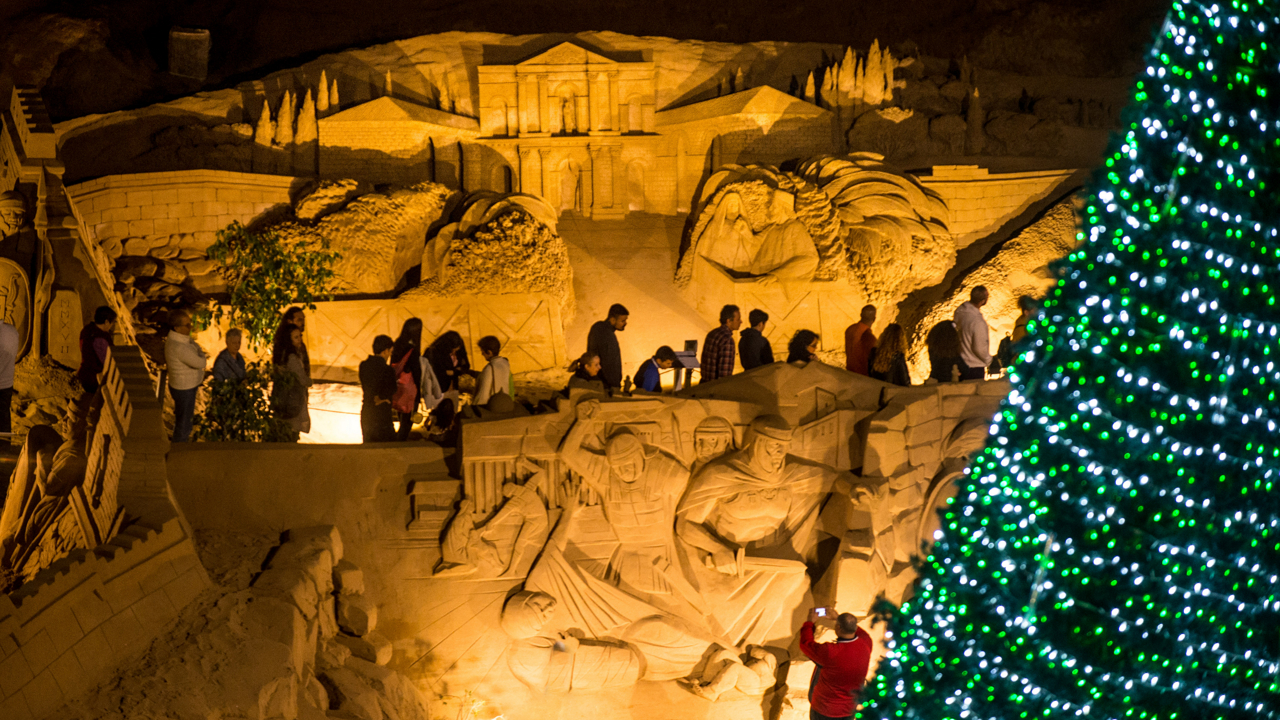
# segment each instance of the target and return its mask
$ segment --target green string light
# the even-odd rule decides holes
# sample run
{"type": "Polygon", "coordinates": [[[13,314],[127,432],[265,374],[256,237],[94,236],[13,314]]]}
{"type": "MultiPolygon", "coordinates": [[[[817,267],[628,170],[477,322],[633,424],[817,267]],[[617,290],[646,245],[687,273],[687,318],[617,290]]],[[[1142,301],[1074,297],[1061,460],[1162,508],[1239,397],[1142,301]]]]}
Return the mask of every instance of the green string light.
{"type": "Polygon", "coordinates": [[[1280,109],[1267,99],[1271,85],[1280,85],[1280,54],[1268,39],[1280,29],[1276,1],[1174,2],[1105,163],[1088,190],[1080,246],[1058,266],[1060,281],[1046,300],[1045,316],[1032,324],[1009,396],[944,519],[912,600],[890,614],[890,651],[863,699],[862,718],[948,718],[1073,717],[1160,720],[1280,718],[1280,431],[1280,361],[1280,320],[1273,288],[1280,286],[1280,201],[1267,193],[1280,177],[1280,109]]]}

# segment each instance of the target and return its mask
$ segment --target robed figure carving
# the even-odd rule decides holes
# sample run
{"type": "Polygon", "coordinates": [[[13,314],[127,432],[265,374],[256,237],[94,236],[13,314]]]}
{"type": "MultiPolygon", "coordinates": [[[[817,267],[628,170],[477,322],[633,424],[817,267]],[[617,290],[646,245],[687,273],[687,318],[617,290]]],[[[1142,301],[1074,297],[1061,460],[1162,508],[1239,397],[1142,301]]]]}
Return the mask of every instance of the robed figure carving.
{"type": "Polygon", "coordinates": [[[677,509],[676,532],[687,553],[689,569],[705,604],[730,640],[737,644],[777,641],[790,636],[794,628],[783,614],[802,606],[809,585],[804,560],[816,546],[815,529],[818,511],[838,475],[833,469],[788,454],[793,431],[782,417],[770,415],[753,419],[743,448],[707,464],[693,478],[677,509]]]}
{"type": "Polygon", "coordinates": [[[745,215],[742,196],[736,192],[727,192],[721,197],[711,220],[696,241],[697,253],[703,258],[739,276],[768,276],[789,280],[812,280],[819,258],[814,242],[803,224],[794,218],[794,197],[785,193],[773,193],[774,204],[782,207],[770,207],[771,215],[779,219],[757,233],[745,215]]]}

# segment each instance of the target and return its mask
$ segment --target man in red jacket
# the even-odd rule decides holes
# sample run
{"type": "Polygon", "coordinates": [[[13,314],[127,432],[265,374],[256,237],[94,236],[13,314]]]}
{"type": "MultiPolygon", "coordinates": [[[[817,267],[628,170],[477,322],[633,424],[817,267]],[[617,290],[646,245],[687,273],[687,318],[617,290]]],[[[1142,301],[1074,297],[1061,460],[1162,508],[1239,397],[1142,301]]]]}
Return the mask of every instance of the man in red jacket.
{"type": "Polygon", "coordinates": [[[844,720],[854,718],[857,706],[857,696],[866,680],[873,644],[869,634],[858,626],[856,617],[848,612],[836,616],[832,608],[813,608],[801,629],[800,649],[816,666],[810,685],[810,720],[844,720]],[[830,621],[834,615],[837,640],[833,643],[818,643],[814,641],[815,623],[821,620],[830,621]]]}

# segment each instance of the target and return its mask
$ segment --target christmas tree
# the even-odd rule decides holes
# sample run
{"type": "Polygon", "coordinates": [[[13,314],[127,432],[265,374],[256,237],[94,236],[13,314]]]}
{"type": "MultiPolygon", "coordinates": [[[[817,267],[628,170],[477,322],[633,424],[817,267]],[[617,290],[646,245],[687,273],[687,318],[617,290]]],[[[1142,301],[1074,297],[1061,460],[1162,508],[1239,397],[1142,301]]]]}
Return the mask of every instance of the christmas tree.
{"type": "Polygon", "coordinates": [[[892,650],[864,695],[863,718],[1280,718],[1280,402],[1280,308],[1280,199],[1280,20],[1277,1],[1172,4],[1105,164],[1088,189],[1081,246],[1058,267],[1061,274],[1012,374],[1012,392],[994,423],[988,447],[974,460],[926,560],[915,595],[890,620],[892,650]]]}

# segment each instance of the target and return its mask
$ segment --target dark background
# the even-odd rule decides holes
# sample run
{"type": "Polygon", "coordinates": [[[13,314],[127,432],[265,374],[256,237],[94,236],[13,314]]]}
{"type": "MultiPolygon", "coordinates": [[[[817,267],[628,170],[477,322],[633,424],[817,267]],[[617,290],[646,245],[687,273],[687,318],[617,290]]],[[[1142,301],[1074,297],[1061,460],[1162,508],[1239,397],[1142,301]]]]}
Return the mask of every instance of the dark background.
{"type": "Polygon", "coordinates": [[[703,2],[668,0],[437,0],[422,2],[382,0],[121,0],[113,2],[59,2],[11,0],[0,3],[0,85],[16,82],[41,87],[55,120],[143,105],[196,91],[202,86],[166,75],[168,30],[176,25],[211,29],[213,42],[207,88],[231,85],[271,70],[292,66],[329,52],[419,35],[452,31],[482,31],[508,34],[565,33],[598,30],[733,43],[761,41],[820,42],[866,49],[874,38],[903,54],[921,53],[950,59],[965,56],[978,68],[1024,74],[1113,78],[1138,71],[1142,52],[1169,4],[1166,0],[900,0],[710,0],[703,2]]]}

